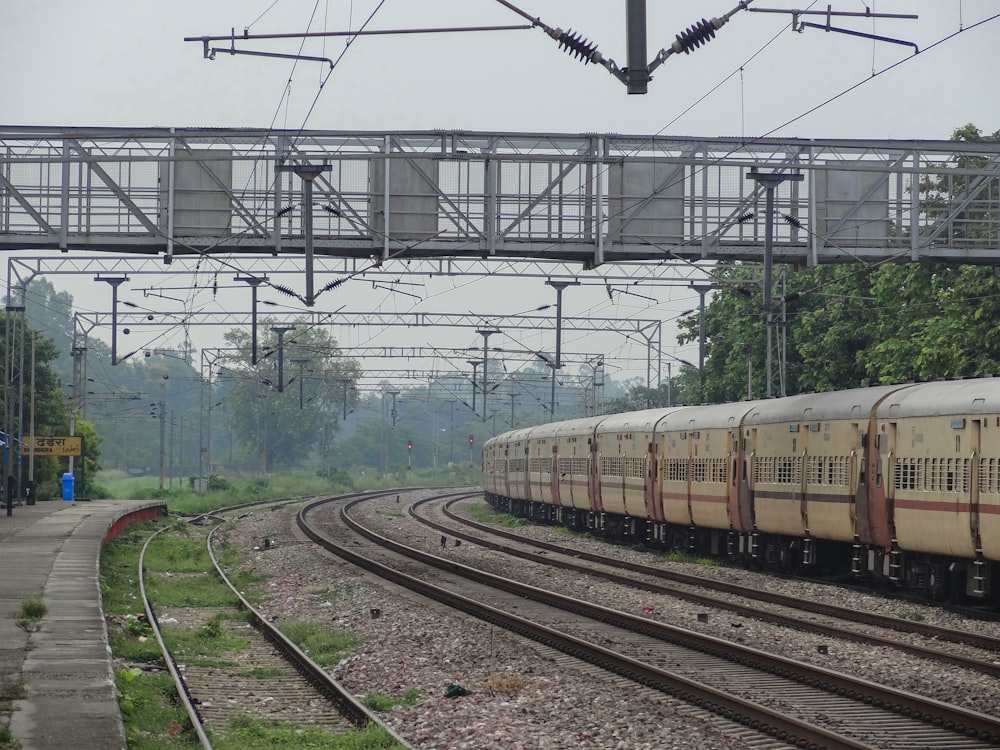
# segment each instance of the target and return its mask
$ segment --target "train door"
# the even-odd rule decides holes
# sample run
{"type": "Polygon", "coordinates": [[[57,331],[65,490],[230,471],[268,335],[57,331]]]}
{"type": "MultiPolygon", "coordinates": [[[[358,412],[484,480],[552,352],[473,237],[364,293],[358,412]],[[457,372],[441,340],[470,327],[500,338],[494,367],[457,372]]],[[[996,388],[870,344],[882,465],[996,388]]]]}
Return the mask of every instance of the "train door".
{"type": "Polygon", "coordinates": [[[595,512],[603,512],[603,501],[598,473],[600,458],[600,453],[596,434],[588,438],[589,455],[588,478],[588,492],[591,509],[595,512]]]}
{"type": "Polygon", "coordinates": [[[806,470],[809,452],[808,438],[810,434],[810,430],[807,424],[805,430],[800,429],[801,425],[791,425],[799,430],[792,439],[791,456],[798,461],[798,481],[795,492],[798,498],[802,527],[808,535],[810,528],[806,488],[806,480],[807,474],[806,470]]]}
{"type": "Polygon", "coordinates": [[[969,419],[968,433],[970,444],[966,449],[970,454],[969,479],[968,486],[970,510],[970,534],[974,549],[978,550],[982,549],[980,526],[980,464],[979,459],[981,451],[981,435],[982,421],[978,419],[969,419]]]}
{"type": "Polygon", "coordinates": [[[647,436],[648,440],[645,471],[645,483],[646,513],[648,518],[660,521],[664,520],[660,483],[659,460],[659,448],[658,437],[654,427],[654,431],[647,436]]]}
{"type": "Polygon", "coordinates": [[[737,516],[739,520],[738,530],[746,532],[754,531],[756,524],[754,510],[754,490],[755,482],[754,473],[756,456],[757,428],[746,429],[742,452],[742,466],[740,474],[740,482],[738,498],[738,509],[737,516]]]}
{"type": "Polygon", "coordinates": [[[895,536],[894,521],[894,501],[898,482],[896,477],[897,437],[898,424],[894,422],[883,422],[876,430],[869,430],[871,437],[868,442],[870,468],[869,473],[870,479],[853,494],[855,506],[855,532],[862,544],[889,549],[895,536]]]}
{"type": "Polygon", "coordinates": [[[551,500],[554,505],[558,506],[562,505],[560,490],[559,451],[559,441],[558,437],[554,437],[551,452],[549,473],[551,500]]]}
{"type": "Polygon", "coordinates": [[[740,428],[729,430],[727,434],[728,444],[727,456],[729,480],[727,486],[727,511],[730,528],[734,530],[742,530],[739,518],[739,498],[742,485],[741,470],[742,466],[740,450],[740,428]]]}

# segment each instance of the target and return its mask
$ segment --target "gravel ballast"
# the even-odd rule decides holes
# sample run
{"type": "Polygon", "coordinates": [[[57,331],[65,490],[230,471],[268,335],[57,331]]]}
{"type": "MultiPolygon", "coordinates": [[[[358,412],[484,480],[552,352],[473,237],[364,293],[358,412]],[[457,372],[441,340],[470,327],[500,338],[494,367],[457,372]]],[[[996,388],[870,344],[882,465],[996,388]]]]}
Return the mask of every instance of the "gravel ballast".
{"type": "MultiPolygon", "coordinates": [[[[382,713],[383,720],[418,750],[549,750],[586,747],[619,750],[671,750],[675,748],[738,748],[751,746],[719,728],[725,723],[667,696],[604,673],[470,617],[440,609],[315,548],[298,534],[294,509],[273,509],[245,515],[226,534],[227,542],[250,553],[245,566],[269,577],[258,591],[263,603],[255,605],[264,616],[275,621],[312,620],[347,629],[365,641],[330,672],[359,697],[375,693],[398,696],[415,687],[422,697],[414,704],[382,713]],[[460,685],[468,694],[447,697],[460,685]],[[263,538],[273,541],[265,550],[263,538]]],[[[375,500],[351,513],[381,534],[477,568],[637,614],[935,698],[993,715],[1000,711],[1000,701],[993,677],[915,659],[890,649],[878,649],[801,632],[594,579],[563,570],[523,563],[512,566],[509,559],[469,543],[440,549],[440,534],[407,517],[398,504],[375,500]]],[[[906,616],[1000,636],[998,624],[964,620],[939,608],[909,604],[812,582],[783,580],[742,569],[664,562],[665,567],[858,609],[906,616]]],[[[651,563],[651,555],[543,527],[526,526],[518,531],[527,536],[651,563]]],[[[432,492],[417,491],[403,495],[403,506],[432,492]]]]}

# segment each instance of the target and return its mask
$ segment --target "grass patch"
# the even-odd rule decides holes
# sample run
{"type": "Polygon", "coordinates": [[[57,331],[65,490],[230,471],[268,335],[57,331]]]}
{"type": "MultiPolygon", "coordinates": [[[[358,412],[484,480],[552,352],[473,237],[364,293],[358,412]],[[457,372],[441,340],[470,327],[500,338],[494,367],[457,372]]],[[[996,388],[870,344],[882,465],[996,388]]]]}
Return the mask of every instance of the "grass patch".
{"type": "Polygon", "coordinates": [[[362,699],[362,703],[371,710],[378,712],[383,712],[391,710],[397,706],[407,707],[416,704],[422,697],[421,691],[417,688],[411,688],[396,696],[380,693],[370,693],[365,695],[362,699]]]}
{"type": "Polygon", "coordinates": [[[200,666],[216,666],[229,665],[229,662],[212,658],[229,652],[241,650],[249,646],[249,641],[244,638],[228,634],[222,624],[224,617],[217,615],[204,625],[193,630],[185,630],[174,628],[167,628],[162,631],[164,640],[169,650],[180,661],[200,666]]]}
{"type": "Polygon", "coordinates": [[[474,503],[467,506],[467,510],[470,516],[475,520],[481,523],[487,523],[499,525],[506,527],[519,527],[527,524],[527,520],[505,513],[498,513],[490,506],[485,503],[474,503]]]}
{"type": "Polygon", "coordinates": [[[43,600],[39,597],[27,597],[21,600],[21,606],[19,615],[16,620],[16,624],[24,631],[30,633],[38,630],[40,621],[47,613],[47,607],[43,600]]]}
{"type": "Polygon", "coordinates": [[[22,747],[22,743],[13,736],[9,726],[4,725],[0,727],[0,747],[4,750],[18,750],[22,747]]]}
{"type": "Polygon", "coordinates": [[[200,608],[223,607],[236,607],[239,598],[213,573],[212,574],[171,576],[157,575],[147,575],[146,584],[147,593],[160,611],[168,607],[187,607],[200,608]]]}
{"type": "Polygon", "coordinates": [[[154,664],[159,665],[163,663],[162,654],[157,641],[150,635],[147,640],[141,641],[134,635],[123,632],[109,632],[109,643],[115,656],[130,663],[154,664]]]}
{"type": "Polygon", "coordinates": [[[146,540],[150,535],[168,522],[161,518],[141,523],[127,529],[102,551],[100,563],[101,577],[100,581],[105,612],[122,615],[135,614],[137,609],[141,612],[138,573],[139,556],[146,540]]]}
{"type": "Polygon", "coordinates": [[[108,497],[120,499],[164,499],[173,513],[198,514],[253,500],[272,500],[330,495],[357,490],[374,490],[408,486],[449,487],[482,485],[482,474],[478,461],[474,464],[459,462],[447,467],[406,470],[405,466],[387,476],[369,466],[328,472],[323,477],[314,472],[273,472],[264,482],[248,477],[214,475],[208,492],[199,492],[188,486],[159,489],[157,477],[132,477],[120,471],[101,471],[95,478],[108,497]]]}
{"type": "MultiPolygon", "coordinates": [[[[9,712],[13,710],[13,702],[24,698],[26,694],[25,686],[23,680],[18,677],[10,682],[4,681],[0,686],[0,712],[9,712]]],[[[0,738],[0,748],[5,748],[9,746],[4,744],[2,738],[0,738]]],[[[1,729],[6,727],[0,727],[1,729]]]]}
{"type": "Polygon", "coordinates": [[[207,543],[205,537],[191,538],[187,536],[193,530],[189,523],[175,524],[169,533],[160,534],[149,546],[144,559],[147,572],[193,573],[202,573],[214,569],[207,551],[207,543]]]}
{"type": "Polygon", "coordinates": [[[922,622],[925,618],[924,614],[920,610],[908,608],[899,608],[892,612],[893,616],[902,619],[915,622],[922,622]]]}
{"type": "Polygon", "coordinates": [[[717,566],[720,564],[718,560],[708,557],[695,556],[679,550],[674,550],[654,558],[656,562],[685,563],[706,566],[717,566]]]}
{"type": "Polygon", "coordinates": [[[167,672],[145,672],[136,668],[118,671],[115,676],[119,697],[119,704],[124,722],[129,750],[169,750],[173,748],[196,748],[201,746],[190,730],[187,716],[177,697],[171,677],[167,672]]]}
{"type": "Polygon", "coordinates": [[[279,623],[279,629],[314,661],[321,666],[334,665],[343,659],[353,647],[363,643],[363,639],[346,631],[332,629],[324,624],[302,621],[279,623]]]}
{"type": "Polygon", "coordinates": [[[386,731],[379,727],[371,727],[336,735],[313,727],[302,728],[279,722],[270,722],[247,718],[233,719],[221,737],[213,739],[213,746],[218,750],[270,750],[274,748],[308,748],[312,750],[406,750],[403,746],[396,743],[386,731]]]}

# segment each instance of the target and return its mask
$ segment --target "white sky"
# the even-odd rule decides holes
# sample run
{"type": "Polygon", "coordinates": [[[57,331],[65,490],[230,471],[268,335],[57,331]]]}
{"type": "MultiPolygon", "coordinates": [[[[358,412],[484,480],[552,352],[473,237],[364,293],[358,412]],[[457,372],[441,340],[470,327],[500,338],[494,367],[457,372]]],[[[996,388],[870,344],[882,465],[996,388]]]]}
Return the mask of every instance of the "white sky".
{"type": "MultiPolygon", "coordinates": [[[[0,0],[0,125],[266,127],[375,131],[441,129],[689,135],[947,139],[955,128],[971,121],[988,133],[1000,128],[1000,101],[996,73],[1000,60],[1000,19],[976,25],[1000,11],[997,0],[869,0],[874,12],[918,14],[919,20],[838,19],[834,25],[914,42],[921,50],[810,29],[793,34],[786,14],[738,12],[710,43],[688,55],[675,55],[656,71],[646,96],[632,96],[603,68],[573,59],[540,30],[358,38],[349,48],[323,88],[326,64],[226,55],[205,61],[200,44],[183,38],[244,31],[261,34],[356,29],[379,5],[378,0],[170,0],[0,0]],[[811,114],[801,115],[853,87],[857,87],[811,114]]],[[[338,290],[349,309],[514,314],[554,301],[554,292],[540,280],[508,284],[471,279],[451,279],[440,282],[423,280],[415,291],[423,301],[358,282],[338,290]]],[[[389,29],[522,24],[524,19],[494,0],[383,0],[368,29],[389,29]]],[[[550,25],[577,31],[625,67],[625,3],[596,0],[514,0],[514,4],[550,25]]],[[[611,301],[603,288],[571,288],[564,293],[564,315],[627,316],[670,319],[697,306],[698,296],[684,288],[640,287],[611,301]]],[[[730,12],[736,1],[660,2],[648,2],[648,59],[699,19],[730,12]]],[[[481,345],[483,338],[470,331],[438,332],[391,329],[338,336],[343,346],[481,345]]],[[[641,342],[566,333],[562,350],[602,353],[634,359],[622,375],[646,378],[646,351],[641,342]]],[[[109,310],[111,294],[103,284],[96,294],[93,280],[52,277],[53,284],[74,294],[77,309],[109,310]]],[[[301,53],[337,59],[345,49],[344,39],[312,39],[301,53]]],[[[177,331],[148,342],[130,339],[121,348],[181,346],[184,333],[177,331]]],[[[137,289],[150,286],[150,277],[139,277],[121,289],[121,299],[152,305],[137,289]]],[[[298,41],[241,43],[238,48],[294,53],[298,41]]],[[[751,8],[825,8],[827,3],[756,0],[751,8]]],[[[678,348],[668,326],[663,341],[666,352],[696,363],[696,347],[678,348]]],[[[525,339],[528,349],[554,350],[552,330],[525,339]]],[[[835,10],[865,12],[862,0],[831,0],[835,10]]],[[[220,345],[194,329],[195,345],[220,345]]],[[[193,294],[179,294],[193,306],[208,304],[193,294]]],[[[245,294],[228,306],[248,307],[245,294]]],[[[163,280],[168,286],[187,283],[177,277],[163,280]]]]}

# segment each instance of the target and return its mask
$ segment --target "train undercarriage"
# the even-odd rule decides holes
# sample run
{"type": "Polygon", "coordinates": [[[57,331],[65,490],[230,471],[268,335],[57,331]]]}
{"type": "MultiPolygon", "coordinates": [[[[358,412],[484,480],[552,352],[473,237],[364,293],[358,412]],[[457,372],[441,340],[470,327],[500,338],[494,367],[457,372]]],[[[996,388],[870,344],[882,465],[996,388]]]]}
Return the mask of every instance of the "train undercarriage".
{"type": "Polygon", "coordinates": [[[661,551],[681,551],[694,557],[707,556],[749,568],[791,575],[840,580],[880,591],[905,592],[942,602],[987,604],[992,608],[1000,607],[1000,587],[991,587],[991,580],[1000,580],[1000,564],[982,559],[968,560],[903,551],[894,545],[889,550],[862,544],[856,539],[853,544],[833,541],[693,527],[555,505],[486,493],[486,500],[495,510],[542,524],[561,526],[578,533],[587,533],[614,543],[633,545],[661,551]]]}

